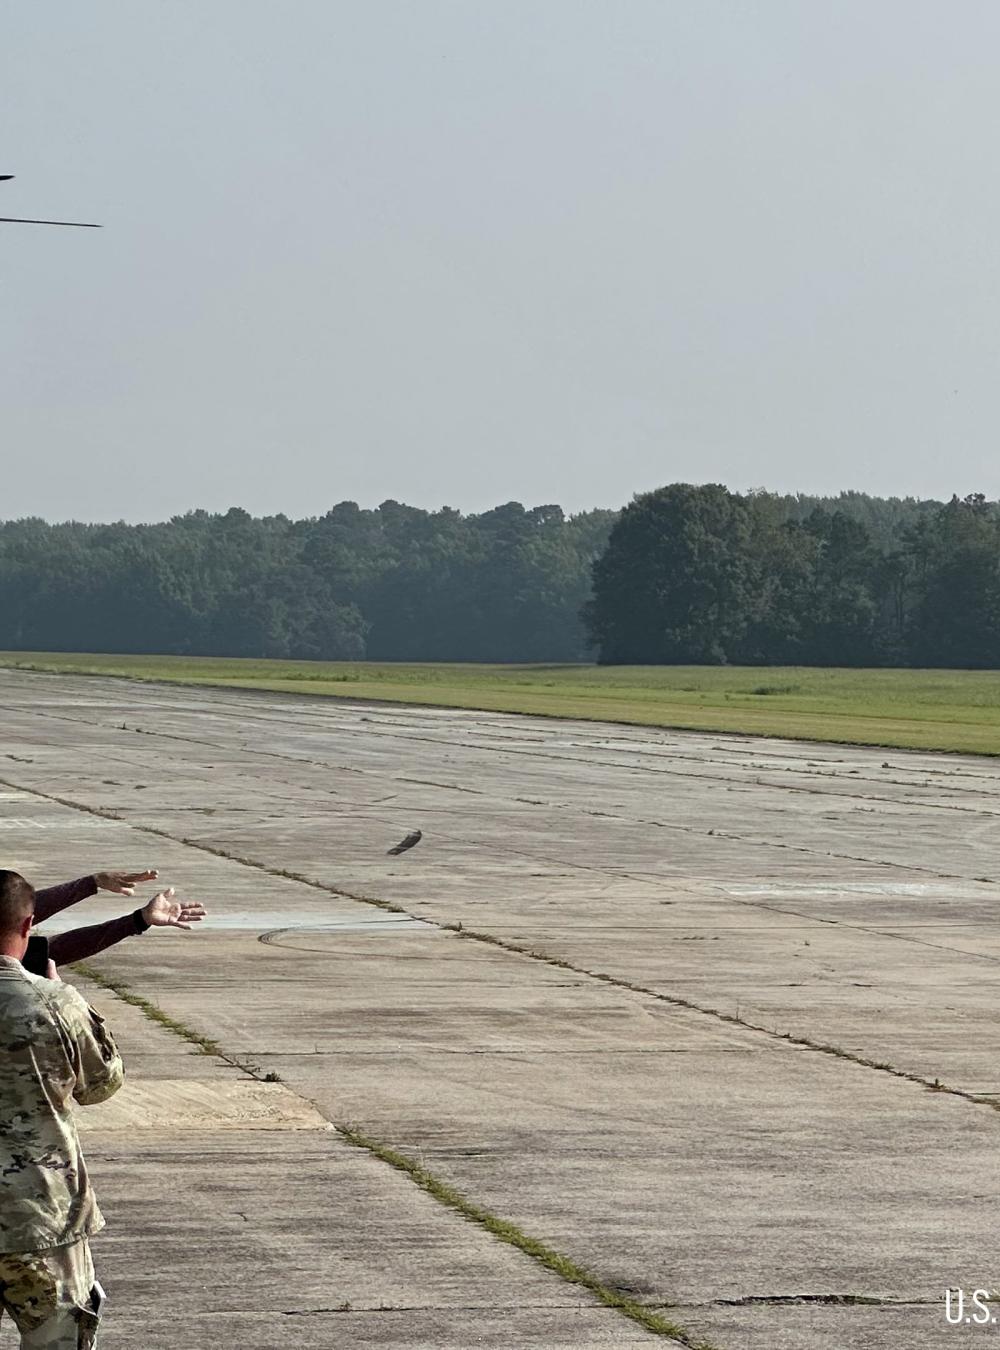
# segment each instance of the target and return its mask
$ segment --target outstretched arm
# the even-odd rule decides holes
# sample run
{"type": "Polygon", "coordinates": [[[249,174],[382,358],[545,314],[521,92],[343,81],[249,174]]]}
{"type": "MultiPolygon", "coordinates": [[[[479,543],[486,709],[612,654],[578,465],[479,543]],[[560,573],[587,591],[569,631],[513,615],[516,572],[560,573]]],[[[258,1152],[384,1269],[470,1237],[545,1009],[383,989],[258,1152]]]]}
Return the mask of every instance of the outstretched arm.
{"type": "Polygon", "coordinates": [[[154,868],[132,873],[120,872],[102,872],[36,891],[35,924],[40,923],[52,915],[102,890],[132,897],[136,883],[157,879],[158,873],[154,868]]]}
{"type": "Polygon", "coordinates": [[[130,936],[143,932],[148,925],[139,926],[136,916],[142,912],[138,911],[112,920],[83,927],[49,937],[49,955],[56,965],[61,966],[86,959],[130,936]]]}
{"type": "Polygon", "coordinates": [[[201,902],[182,902],[176,899],[172,888],[155,895],[145,906],[131,913],[109,921],[75,929],[49,939],[49,955],[57,966],[87,959],[127,938],[144,932],[150,927],[175,927],[187,929],[204,918],[207,912],[201,902]]]}
{"type": "Polygon", "coordinates": [[[93,876],[86,876],[77,880],[36,891],[35,914],[35,922],[38,923],[67,907],[96,893],[97,887],[93,876]]]}

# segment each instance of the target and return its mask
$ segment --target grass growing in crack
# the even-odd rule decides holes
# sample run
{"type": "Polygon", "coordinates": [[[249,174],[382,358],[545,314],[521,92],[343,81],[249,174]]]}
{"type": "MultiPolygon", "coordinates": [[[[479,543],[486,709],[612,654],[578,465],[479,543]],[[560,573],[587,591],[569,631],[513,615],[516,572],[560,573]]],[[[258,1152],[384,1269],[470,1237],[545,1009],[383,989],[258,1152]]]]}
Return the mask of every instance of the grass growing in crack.
{"type": "MultiPolygon", "coordinates": [[[[562,1279],[585,1289],[606,1306],[615,1310],[652,1332],[694,1350],[716,1350],[707,1342],[698,1340],[654,1309],[641,1304],[603,1282],[570,1259],[525,1233],[513,1223],[497,1217],[468,1199],[460,1192],[399,1152],[370,1138],[351,1126],[334,1124],[334,1128],[345,1141],[366,1151],[406,1175],[432,1198],[488,1231],[491,1235],[513,1246],[562,1279]]],[[[218,1042],[196,1032],[132,990],[127,984],[104,974],[85,962],[78,962],[72,968],[78,973],[142,1012],[149,1019],[198,1048],[201,1053],[216,1056],[257,1081],[280,1082],[280,1076],[226,1053],[218,1042]]],[[[345,1303],[340,1310],[349,1312],[351,1304],[345,1303]]]]}
{"type": "Polygon", "coordinates": [[[584,1288],[605,1305],[616,1310],[650,1331],[694,1350],[714,1350],[707,1342],[694,1339],[689,1332],[646,1305],[640,1303],[605,1283],[572,1260],[527,1234],[516,1225],[495,1215],[472,1202],[459,1191],[404,1155],[349,1125],[336,1125],[337,1132],[349,1143],[364,1150],[408,1176],[410,1180],[439,1202],[481,1227],[500,1240],[513,1246],[567,1282],[584,1288]]]}
{"type": "Polygon", "coordinates": [[[197,1047],[200,1053],[224,1057],[218,1042],[194,1031],[165,1012],[155,1004],[139,995],[135,994],[127,984],[108,976],[85,962],[78,962],[71,967],[80,975],[112,993],[122,1001],[139,1009],[146,1017],[197,1047]]]}
{"type": "Polygon", "coordinates": [[[139,1009],[147,1018],[198,1048],[200,1053],[217,1057],[256,1081],[268,1083],[282,1083],[282,1077],[274,1070],[264,1071],[261,1066],[251,1063],[244,1057],[227,1054],[218,1041],[202,1035],[163,1011],[157,1005],[137,994],[124,982],[105,975],[85,962],[77,962],[71,967],[75,972],[113,994],[122,1001],[139,1009]]]}
{"type": "MultiPolygon", "coordinates": [[[[463,928],[462,924],[425,920],[442,931],[450,931],[457,937],[475,940],[550,966],[565,970],[733,1025],[818,1053],[827,1055],[898,1078],[941,1094],[953,1096],[1000,1113],[1000,1101],[945,1084],[938,1077],[932,1080],[918,1074],[900,1069],[886,1061],[879,1061],[809,1037],[779,1031],[745,1019],[738,1004],[734,1015],[673,995],[664,994],[610,974],[585,968],[484,932],[463,928]]],[[[284,869],[278,869],[214,846],[173,835],[164,830],[125,821],[117,812],[90,806],[32,788],[34,795],[86,813],[128,823],[130,828],[206,852],[271,875],[282,877],[321,891],[367,904],[391,912],[408,914],[404,907],[377,897],[345,890],[284,869]]],[[[21,789],[21,785],[0,778],[0,785],[21,789]]],[[[165,1026],[170,1024],[166,1015],[157,1010],[165,1026]]],[[[260,940],[266,942],[268,935],[263,934],[260,940]]]]}
{"type": "MultiPolygon", "coordinates": [[[[879,1061],[812,1038],[779,1031],[745,1019],[738,1004],[735,1015],[701,1005],[679,996],[665,994],[607,973],[576,966],[570,962],[477,930],[463,928],[462,924],[430,921],[432,925],[457,937],[478,941],[547,965],[565,970],[733,1025],[815,1052],[835,1057],[897,1078],[945,1095],[951,1095],[1000,1113],[1000,1101],[946,1085],[938,1078],[931,1080],[915,1073],[899,1069],[887,1061],[879,1061]]],[[[179,839],[163,829],[126,822],[133,829],[192,847],[271,875],[283,877],[316,889],[392,912],[409,914],[403,907],[374,896],[348,891],[287,870],[274,868],[214,846],[187,839],[179,839]]],[[[32,788],[35,795],[81,811],[121,821],[122,817],[114,812],[89,806],[32,788]]],[[[0,778],[0,784],[17,789],[21,786],[0,778]]]]}
{"type": "MultiPolygon", "coordinates": [[[[409,911],[397,904],[378,897],[346,890],[314,879],[297,872],[272,866],[204,842],[177,836],[165,830],[131,821],[117,811],[86,804],[32,787],[29,792],[36,796],[84,813],[125,824],[130,829],[204,852],[273,876],[290,880],[325,893],[371,905],[385,911],[409,915],[409,911]]],[[[1,778],[0,785],[24,792],[23,785],[1,778]]]]}
{"type": "Polygon", "coordinates": [[[438,924],[442,928],[452,931],[455,936],[474,940],[529,959],[647,997],[674,1007],[693,1012],[809,1051],[834,1057],[864,1068],[883,1073],[935,1092],[960,1098],[973,1104],[985,1106],[1000,1113],[1000,1101],[945,1084],[938,1078],[932,1080],[915,1073],[900,1069],[888,1062],[876,1060],[825,1042],[789,1032],[781,1032],[746,1018],[739,1004],[733,1014],[699,1004],[680,996],[663,993],[610,974],[575,965],[568,961],[481,931],[466,929],[459,931],[451,924],[438,924]]]}
{"type": "MultiPolygon", "coordinates": [[[[394,913],[409,913],[402,906],[377,897],[355,893],[321,882],[297,872],[268,865],[210,844],[185,837],[179,838],[167,831],[129,821],[130,827],[145,833],[193,848],[273,876],[293,881],[335,896],[355,900],[394,913]]],[[[65,802],[80,809],[88,810],[93,809],[75,803],[65,802]]],[[[121,815],[111,817],[122,821],[121,815]]]]}

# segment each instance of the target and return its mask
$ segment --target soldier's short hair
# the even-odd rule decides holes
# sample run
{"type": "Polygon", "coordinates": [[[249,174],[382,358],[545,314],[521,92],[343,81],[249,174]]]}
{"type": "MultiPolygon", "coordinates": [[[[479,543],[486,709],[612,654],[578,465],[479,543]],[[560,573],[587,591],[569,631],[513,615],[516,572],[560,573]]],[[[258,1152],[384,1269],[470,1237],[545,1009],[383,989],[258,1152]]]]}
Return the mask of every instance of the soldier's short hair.
{"type": "Polygon", "coordinates": [[[25,919],[34,913],[35,905],[35,888],[19,874],[8,870],[0,870],[0,935],[5,937],[17,932],[25,919]]]}

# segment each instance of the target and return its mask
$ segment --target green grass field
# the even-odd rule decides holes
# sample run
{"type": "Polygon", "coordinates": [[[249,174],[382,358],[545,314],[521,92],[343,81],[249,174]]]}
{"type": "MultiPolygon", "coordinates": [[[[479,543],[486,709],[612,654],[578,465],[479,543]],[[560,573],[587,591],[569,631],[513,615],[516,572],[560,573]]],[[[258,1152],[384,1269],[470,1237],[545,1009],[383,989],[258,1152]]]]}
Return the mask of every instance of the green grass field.
{"type": "Polygon", "coordinates": [[[1000,673],[975,671],[871,670],[793,668],[420,665],[0,652],[0,666],[65,673],[120,676],[133,679],[443,706],[658,726],[896,747],[1000,754],[1000,673]]]}

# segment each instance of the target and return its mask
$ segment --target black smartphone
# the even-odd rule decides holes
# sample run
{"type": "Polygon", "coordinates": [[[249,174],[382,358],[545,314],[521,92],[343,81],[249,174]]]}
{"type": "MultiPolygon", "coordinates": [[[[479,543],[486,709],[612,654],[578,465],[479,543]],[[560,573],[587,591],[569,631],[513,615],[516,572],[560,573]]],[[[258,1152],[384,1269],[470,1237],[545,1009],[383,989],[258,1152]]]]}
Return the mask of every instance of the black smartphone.
{"type": "Polygon", "coordinates": [[[40,935],[31,935],[28,940],[27,949],[21,963],[25,970],[42,977],[46,977],[49,957],[49,942],[47,937],[40,935]]]}

